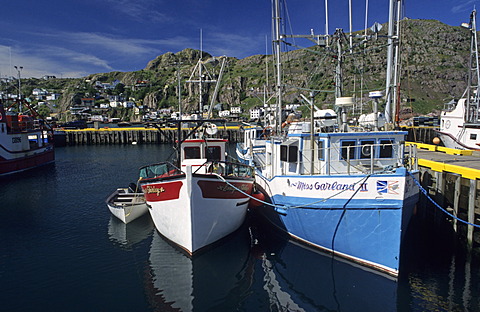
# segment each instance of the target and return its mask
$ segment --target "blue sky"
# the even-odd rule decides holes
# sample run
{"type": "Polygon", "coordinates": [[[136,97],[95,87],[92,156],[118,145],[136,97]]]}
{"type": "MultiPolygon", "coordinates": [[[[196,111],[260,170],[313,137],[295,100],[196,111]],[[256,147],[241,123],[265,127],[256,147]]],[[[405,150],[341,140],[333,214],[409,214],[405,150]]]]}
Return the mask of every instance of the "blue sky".
{"type": "MultiPolygon", "coordinates": [[[[45,75],[55,75],[59,77],[81,77],[89,74],[116,71],[131,71],[143,69],[149,61],[166,52],[177,52],[187,48],[199,49],[201,32],[203,50],[215,56],[225,55],[241,58],[256,54],[264,54],[270,45],[271,5],[271,0],[155,0],[13,0],[3,4],[0,22],[0,77],[16,75],[15,65],[23,67],[21,77],[41,77],[45,75]]],[[[458,26],[462,22],[468,22],[470,12],[475,7],[480,8],[480,0],[405,0],[404,5],[404,16],[417,19],[436,19],[450,25],[458,26]]],[[[294,34],[308,34],[312,28],[317,33],[325,33],[324,11],[324,0],[287,0],[287,6],[294,34]]],[[[348,0],[329,0],[330,34],[337,28],[348,30],[348,0]]],[[[368,25],[386,22],[388,17],[388,0],[369,0],[368,25]]],[[[352,0],[354,7],[354,30],[364,29],[365,1],[352,0]]]]}

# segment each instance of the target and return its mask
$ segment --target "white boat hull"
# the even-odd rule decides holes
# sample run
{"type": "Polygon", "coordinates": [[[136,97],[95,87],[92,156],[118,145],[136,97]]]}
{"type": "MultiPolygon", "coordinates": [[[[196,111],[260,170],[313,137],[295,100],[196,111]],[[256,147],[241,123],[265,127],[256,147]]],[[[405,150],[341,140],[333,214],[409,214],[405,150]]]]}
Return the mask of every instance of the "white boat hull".
{"type": "Polygon", "coordinates": [[[475,141],[469,140],[464,139],[471,136],[471,134],[475,134],[475,137],[480,137],[480,129],[472,129],[468,135],[464,135],[459,138],[454,137],[453,135],[447,132],[439,131],[435,131],[438,135],[445,147],[454,149],[467,150],[471,149],[476,150],[480,149],[480,147],[475,141]]]}
{"type": "Polygon", "coordinates": [[[248,196],[236,190],[236,188],[250,195],[253,185],[253,179],[232,178],[224,177],[230,185],[222,181],[220,177],[214,174],[192,174],[191,167],[187,167],[186,174],[141,184],[142,186],[152,219],[157,229],[163,236],[191,254],[198,250],[219,240],[238,229],[245,220],[249,200],[248,196]]]}
{"type": "Polygon", "coordinates": [[[107,205],[111,213],[121,221],[126,224],[146,214],[148,210],[147,204],[146,204],[143,193],[128,193],[125,188],[118,188],[107,200],[107,205]]]}

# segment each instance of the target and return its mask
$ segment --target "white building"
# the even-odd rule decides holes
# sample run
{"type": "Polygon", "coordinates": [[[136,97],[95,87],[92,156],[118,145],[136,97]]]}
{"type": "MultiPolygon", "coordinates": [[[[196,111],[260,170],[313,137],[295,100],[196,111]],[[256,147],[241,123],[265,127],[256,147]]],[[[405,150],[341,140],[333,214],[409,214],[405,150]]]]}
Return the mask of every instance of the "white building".
{"type": "Polygon", "coordinates": [[[35,88],[34,90],[33,88],[32,94],[36,96],[43,96],[48,94],[47,90],[43,89],[35,88]]]}
{"type": "Polygon", "coordinates": [[[242,108],[240,107],[231,107],[230,110],[231,113],[234,114],[241,114],[242,112],[242,108]]]}
{"type": "Polygon", "coordinates": [[[229,117],[231,112],[228,110],[222,110],[224,111],[219,111],[218,113],[219,117],[229,117]]]}
{"type": "Polygon", "coordinates": [[[255,109],[250,109],[250,119],[258,119],[262,117],[264,110],[263,108],[253,108],[255,109]]]}
{"type": "Polygon", "coordinates": [[[54,93],[53,93],[49,95],[45,98],[49,101],[51,101],[58,100],[60,98],[60,94],[54,93]]]}
{"type": "Polygon", "coordinates": [[[127,108],[131,108],[135,107],[135,103],[132,101],[125,101],[122,103],[123,107],[127,108]]]}
{"type": "Polygon", "coordinates": [[[114,108],[118,107],[122,107],[122,105],[123,107],[122,102],[118,101],[110,101],[110,107],[114,108]]]}

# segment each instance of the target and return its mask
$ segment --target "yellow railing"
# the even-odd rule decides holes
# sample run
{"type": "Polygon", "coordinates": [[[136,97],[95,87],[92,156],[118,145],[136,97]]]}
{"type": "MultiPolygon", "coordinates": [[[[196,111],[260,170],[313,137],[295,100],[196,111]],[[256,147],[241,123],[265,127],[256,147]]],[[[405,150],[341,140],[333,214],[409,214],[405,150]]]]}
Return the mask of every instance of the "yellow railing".
{"type": "Polygon", "coordinates": [[[448,148],[441,146],[422,143],[410,142],[406,142],[407,145],[415,145],[420,149],[425,149],[430,151],[434,151],[443,152],[450,155],[460,155],[471,156],[473,152],[472,150],[463,150],[448,148]]]}

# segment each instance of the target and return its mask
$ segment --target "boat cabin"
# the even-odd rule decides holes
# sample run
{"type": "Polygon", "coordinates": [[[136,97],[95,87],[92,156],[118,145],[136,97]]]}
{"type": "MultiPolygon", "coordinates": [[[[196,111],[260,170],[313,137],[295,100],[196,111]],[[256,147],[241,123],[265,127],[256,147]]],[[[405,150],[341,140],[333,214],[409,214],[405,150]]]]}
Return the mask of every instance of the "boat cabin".
{"type": "Polygon", "coordinates": [[[202,166],[208,161],[220,161],[224,162],[226,159],[226,143],[229,141],[224,139],[218,139],[207,138],[203,139],[189,139],[184,141],[181,146],[181,169],[184,170],[186,166],[192,166],[194,171],[197,169],[194,167],[202,167],[197,173],[205,173],[206,167],[202,166]]]}
{"type": "Polygon", "coordinates": [[[378,172],[390,171],[403,165],[404,141],[407,132],[391,131],[359,132],[336,132],[328,133],[316,132],[313,136],[313,142],[310,132],[310,123],[299,123],[289,130],[287,140],[273,139],[267,141],[264,161],[271,166],[266,166],[263,175],[269,178],[280,175],[316,175],[320,174],[331,175],[345,175],[368,174],[378,172]],[[280,157],[273,156],[280,155],[280,157]]]}

